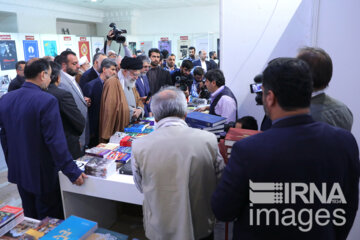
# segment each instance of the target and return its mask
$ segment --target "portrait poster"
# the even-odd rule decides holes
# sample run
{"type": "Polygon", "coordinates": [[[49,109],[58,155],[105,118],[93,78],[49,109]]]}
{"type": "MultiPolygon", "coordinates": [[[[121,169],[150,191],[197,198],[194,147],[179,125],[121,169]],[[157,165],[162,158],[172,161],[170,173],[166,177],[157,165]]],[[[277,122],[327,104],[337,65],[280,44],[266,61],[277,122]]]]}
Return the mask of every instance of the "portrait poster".
{"type": "Polygon", "coordinates": [[[90,52],[89,41],[80,41],[78,42],[79,46],[79,59],[84,56],[86,56],[89,62],[90,62],[90,52]]]}
{"type": "Polygon", "coordinates": [[[173,53],[171,51],[171,40],[166,40],[164,41],[159,41],[158,43],[158,47],[160,51],[161,51],[165,49],[169,52],[169,54],[173,53]]]}
{"type": "Polygon", "coordinates": [[[28,61],[33,58],[38,58],[39,56],[38,41],[36,40],[23,40],[23,44],[24,54],[25,61],[28,61]]]}
{"type": "Polygon", "coordinates": [[[54,57],[58,55],[57,52],[57,44],[55,40],[44,40],[43,42],[44,46],[44,50],[45,56],[50,56],[54,57]]]}
{"type": "Polygon", "coordinates": [[[135,55],[136,55],[136,49],[137,51],[136,46],[136,42],[129,42],[129,48],[132,54],[135,55]]]}
{"type": "Polygon", "coordinates": [[[190,41],[188,40],[178,40],[178,56],[177,56],[179,60],[182,60],[188,57],[188,50],[190,43],[190,41]]]}
{"type": "Polygon", "coordinates": [[[0,62],[1,70],[10,70],[15,69],[15,67],[17,60],[17,56],[16,45],[14,40],[1,40],[0,43],[0,62]]]}
{"type": "Polygon", "coordinates": [[[91,43],[92,51],[92,55],[94,55],[100,51],[104,48],[104,38],[100,37],[91,37],[91,43]]]}

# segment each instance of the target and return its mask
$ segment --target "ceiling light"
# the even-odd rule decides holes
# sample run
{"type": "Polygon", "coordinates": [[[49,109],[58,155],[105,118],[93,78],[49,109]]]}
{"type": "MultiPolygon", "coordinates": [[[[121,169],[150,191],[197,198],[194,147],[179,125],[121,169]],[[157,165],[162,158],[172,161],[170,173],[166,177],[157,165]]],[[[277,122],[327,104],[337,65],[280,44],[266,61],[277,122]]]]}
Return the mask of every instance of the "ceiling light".
{"type": "Polygon", "coordinates": [[[91,0],[91,2],[96,2],[98,0],[91,0]]]}

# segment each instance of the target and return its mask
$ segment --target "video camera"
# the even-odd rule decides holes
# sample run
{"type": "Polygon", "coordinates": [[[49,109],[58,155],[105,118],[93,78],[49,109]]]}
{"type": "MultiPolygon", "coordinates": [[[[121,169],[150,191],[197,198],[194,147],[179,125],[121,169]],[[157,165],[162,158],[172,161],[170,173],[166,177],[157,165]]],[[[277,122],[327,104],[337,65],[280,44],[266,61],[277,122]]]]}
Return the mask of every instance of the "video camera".
{"type": "Polygon", "coordinates": [[[256,94],[255,100],[257,105],[263,105],[262,98],[262,88],[263,75],[261,74],[259,74],[255,76],[254,79],[255,84],[250,84],[250,92],[256,94]]]}
{"type": "Polygon", "coordinates": [[[108,37],[110,36],[106,37],[109,39],[107,40],[113,40],[117,42],[118,43],[124,43],[126,41],[126,37],[121,35],[123,33],[127,33],[127,30],[123,29],[120,29],[120,30],[116,28],[116,24],[114,23],[112,23],[108,26],[112,28],[113,28],[113,32],[114,36],[112,37],[108,37]]]}
{"type": "Polygon", "coordinates": [[[186,91],[188,87],[188,85],[192,84],[192,80],[188,78],[189,77],[182,75],[180,75],[178,76],[175,77],[176,82],[175,80],[175,86],[179,88],[181,89],[179,90],[186,91]]]}

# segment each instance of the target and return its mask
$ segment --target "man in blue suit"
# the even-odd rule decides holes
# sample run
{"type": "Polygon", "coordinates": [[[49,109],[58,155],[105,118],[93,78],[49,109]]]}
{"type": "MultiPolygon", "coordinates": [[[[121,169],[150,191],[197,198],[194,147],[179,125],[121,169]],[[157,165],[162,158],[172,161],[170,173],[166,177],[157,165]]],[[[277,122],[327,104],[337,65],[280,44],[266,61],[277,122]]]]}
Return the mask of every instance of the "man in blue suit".
{"type": "Polygon", "coordinates": [[[263,100],[265,112],[273,122],[272,128],[264,132],[244,139],[235,143],[232,149],[231,157],[220,182],[212,197],[212,208],[217,218],[223,221],[235,221],[233,233],[233,239],[300,239],[341,239],[345,240],[353,224],[357,209],[359,193],[359,153],[356,141],[351,132],[319,122],[315,122],[309,114],[312,88],[312,80],[308,64],[299,59],[289,58],[280,58],[271,61],[263,73],[263,100]]]}
{"type": "Polygon", "coordinates": [[[85,96],[91,99],[91,104],[88,110],[89,119],[90,135],[90,140],[89,147],[93,147],[99,144],[99,127],[100,111],[101,99],[103,88],[104,82],[111,77],[115,76],[117,74],[116,69],[116,63],[112,59],[108,58],[102,61],[101,65],[100,76],[97,78],[87,83],[84,87],[84,96],[85,96]]]}
{"type": "Polygon", "coordinates": [[[22,205],[24,209],[25,216],[38,219],[42,219],[47,216],[58,218],[63,218],[61,198],[58,176],[59,169],[68,177],[70,181],[78,185],[82,185],[86,176],[76,165],[73,161],[71,154],[68,150],[61,119],[59,109],[58,102],[55,97],[42,90],[47,88],[50,82],[51,68],[49,62],[43,59],[36,60],[25,67],[25,73],[26,81],[20,89],[9,93],[3,96],[0,100],[0,126],[1,130],[0,135],[6,161],[8,168],[8,181],[17,185],[22,201],[22,205]]]}
{"type": "Polygon", "coordinates": [[[210,62],[206,60],[207,54],[208,53],[204,50],[200,50],[202,51],[199,51],[199,58],[198,60],[194,60],[193,63],[193,67],[199,66],[203,68],[205,72],[209,71],[209,70],[213,69],[213,67],[210,62]]]}
{"type": "Polygon", "coordinates": [[[86,84],[87,83],[95,79],[100,75],[99,71],[101,70],[101,62],[106,58],[107,58],[105,54],[101,52],[99,52],[95,54],[93,58],[93,66],[81,75],[80,82],[79,84],[82,90],[86,84]]]}
{"type": "Polygon", "coordinates": [[[140,71],[140,75],[136,81],[136,88],[140,96],[140,97],[144,104],[144,117],[149,117],[151,114],[150,104],[150,100],[146,101],[147,96],[151,95],[150,90],[149,82],[147,77],[146,74],[150,68],[150,60],[147,56],[143,55],[138,56],[138,57],[143,63],[143,67],[140,71]]]}

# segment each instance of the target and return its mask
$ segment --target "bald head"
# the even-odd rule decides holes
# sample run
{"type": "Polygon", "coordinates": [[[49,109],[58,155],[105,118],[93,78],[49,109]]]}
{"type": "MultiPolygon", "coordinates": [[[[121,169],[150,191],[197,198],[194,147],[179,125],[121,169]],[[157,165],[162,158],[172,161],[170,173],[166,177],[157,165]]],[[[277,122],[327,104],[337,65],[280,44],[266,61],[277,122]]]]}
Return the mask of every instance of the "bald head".
{"type": "Polygon", "coordinates": [[[156,121],[160,121],[161,120],[168,117],[176,117],[184,119],[186,115],[187,110],[187,106],[186,99],[184,93],[180,89],[173,87],[168,87],[161,90],[153,96],[151,103],[151,108],[156,121]]]}

